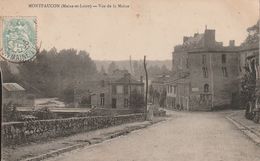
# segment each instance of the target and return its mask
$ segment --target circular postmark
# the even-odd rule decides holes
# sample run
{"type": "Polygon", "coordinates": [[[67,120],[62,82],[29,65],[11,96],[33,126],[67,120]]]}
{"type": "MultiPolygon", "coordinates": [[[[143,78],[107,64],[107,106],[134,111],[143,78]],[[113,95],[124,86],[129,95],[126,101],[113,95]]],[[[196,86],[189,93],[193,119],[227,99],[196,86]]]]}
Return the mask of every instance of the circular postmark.
{"type": "Polygon", "coordinates": [[[37,34],[36,29],[36,17],[7,17],[3,19],[2,41],[3,48],[3,52],[1,56],[8,61],[18,63],[27,61],[35,57],[37,51],[36,46],[36,38],[37,34]]]}

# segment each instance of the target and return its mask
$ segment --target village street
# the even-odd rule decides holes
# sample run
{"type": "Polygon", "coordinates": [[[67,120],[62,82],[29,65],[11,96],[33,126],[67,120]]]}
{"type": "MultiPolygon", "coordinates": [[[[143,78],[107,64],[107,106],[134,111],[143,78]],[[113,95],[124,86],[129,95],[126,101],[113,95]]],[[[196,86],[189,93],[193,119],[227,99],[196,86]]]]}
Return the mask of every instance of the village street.
{"type": "Polygon", "coordinates": [[[255,144],[229,121],[225,118],[226,114],[225,112],[179,112],[175,113],[165,121],[141,130],[135,131],[127,135],[123,136],[95,145],[65,153],[54,158],[48,159],[51,161],[113,161],[260,161],[260,147],[255,144]]]}

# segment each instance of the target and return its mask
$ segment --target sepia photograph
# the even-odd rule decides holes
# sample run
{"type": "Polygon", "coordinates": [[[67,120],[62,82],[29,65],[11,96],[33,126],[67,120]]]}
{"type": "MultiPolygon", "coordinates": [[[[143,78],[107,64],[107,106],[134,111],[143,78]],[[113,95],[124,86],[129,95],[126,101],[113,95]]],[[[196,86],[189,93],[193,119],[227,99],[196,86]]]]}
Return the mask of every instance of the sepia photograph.
{"type": "Polygon", "coordinates": [[[260,79],[259,54],[260,0],[92,0],[0,0],[0,85],[1,125],[1,161],[260,161],[260,79]]]}

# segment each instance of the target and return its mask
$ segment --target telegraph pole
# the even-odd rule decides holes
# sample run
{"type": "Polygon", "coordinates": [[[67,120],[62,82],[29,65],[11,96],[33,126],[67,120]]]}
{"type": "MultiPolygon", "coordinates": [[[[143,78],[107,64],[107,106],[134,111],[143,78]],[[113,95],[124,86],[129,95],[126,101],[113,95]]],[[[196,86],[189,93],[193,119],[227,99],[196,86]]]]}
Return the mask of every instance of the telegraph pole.
{"type": "Polygon", "coordinates": [[[147,106],[147,102],[148,88],[148,76],[147,69],[146,64],[147,66],[146,61],[146,56],[144,56],[144,67],[146,79],[146,87],[145,100],[145,112],[147,116],[148,111],[147,106]]]}

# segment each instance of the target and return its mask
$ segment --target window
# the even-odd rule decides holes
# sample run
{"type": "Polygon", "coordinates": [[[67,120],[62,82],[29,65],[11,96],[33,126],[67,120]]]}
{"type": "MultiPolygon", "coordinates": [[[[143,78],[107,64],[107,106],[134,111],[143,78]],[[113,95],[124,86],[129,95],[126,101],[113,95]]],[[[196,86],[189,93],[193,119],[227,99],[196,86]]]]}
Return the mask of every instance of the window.
{"type": "Polygon", "coordinates": [[[170,93],[172,93],[172,90],[173,86],[171,84],[170,89],[170,93]]]}
{"type": "Polygon", "coordinates": [[[206,55],[202,55],[202,64],[205,65],[206,63],[206,55]]]}
{"type": "Polygon", "coordinates": [[[226,67],[222,67],[222,72],[224,77],[228,77],[227,67],[226,69],[226,67]]]}
{"type": "Polygon", "coordinates": [[[204,91],[205,93],[209,92],[209,86],[210,85],[206,84],[204,86],[204,91]]]}
{"type": "Polygon", "coordinates": [[[102,92],[100,95],[100,105],[103,106],[104,106],[105,96],[104,92],[103,94],[102,92]]]}
{"type": "Polygon", "coordinates": [[[128,94],[128,86],[126,85],[124,85],[124,94],[128,94]]]}
{"type": "Polygon", "coordinates": [[[208,72],[207,67],[202,67],[203,75],[204,78],[208,78],[208,72]]]}
{"type": "Polygon", "coordinates": [[[128,103],[129,103],[128,99],[124,99],[124,107],[128,107],[128,103]]]}
{"type": "Polygon", "coordinates": [[[101,80],[101,87],[105,87],[105,81],[103,80],[101,80]]]}
{"type": "Polygon", "coordinates": [[[187,57],[186,60],[186,68],[189,68],[189,62],[187,57]]]}
{"type": "Polygon", "coordinates": [[[116,85],[113,85],[112,88],[112,94],[116,94],[117,92],[116,85]]]}
{"type": "Polygon", "coordinates": [[[222,54],[222,64],[225,64],[226,62],[226,54],[222,54]]]}

